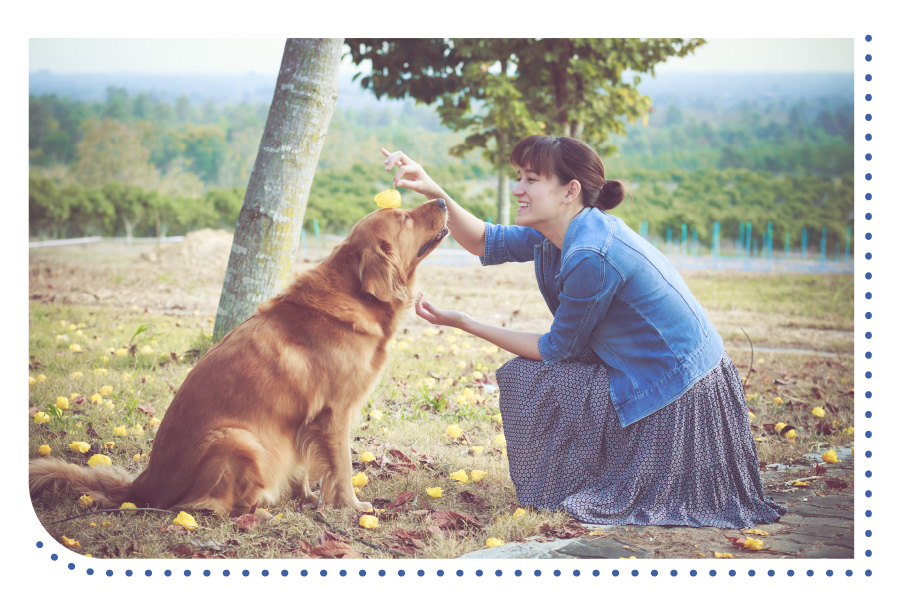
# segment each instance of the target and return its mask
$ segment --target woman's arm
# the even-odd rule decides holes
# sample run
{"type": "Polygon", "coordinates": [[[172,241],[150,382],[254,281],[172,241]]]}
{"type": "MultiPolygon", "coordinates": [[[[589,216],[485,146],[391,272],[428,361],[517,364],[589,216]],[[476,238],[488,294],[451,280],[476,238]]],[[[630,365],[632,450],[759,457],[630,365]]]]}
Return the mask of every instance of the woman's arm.
{"type": "Polygon", "coordinates": [[[453,237],[464,249],[473,254],[480,256],[484,256],[485,238],[484,222],[479,219],[456,203],[448,194],[429,177],[420,164],[416,163],[400,151],[390,152],[383,148],[381,153],[385,155],[385,169],[389,171],[394,167],[400,168],[394,178],[393,184],[402,188],[410,189],[425,196],[429,199],[443,198],[448,206],[448,227],[453,237]]]}
{"type": "Polygon", "coordinates": [[[484,339],[501,348],[516,355],[538,361],[542,360],[538,347],[538,343],[541,334],[514,330],[481,322],[462,312],[449,310],[439,310],[425,300],[420,292],[415,303],[416,313],[425,320],[438,325],[454,327],[484,339]]]}

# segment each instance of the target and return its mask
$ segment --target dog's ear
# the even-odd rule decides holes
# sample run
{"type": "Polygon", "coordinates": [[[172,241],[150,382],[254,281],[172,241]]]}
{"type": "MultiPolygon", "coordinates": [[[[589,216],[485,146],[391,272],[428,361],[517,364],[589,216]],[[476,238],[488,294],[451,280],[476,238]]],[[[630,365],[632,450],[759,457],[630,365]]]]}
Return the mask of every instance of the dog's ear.
{"type": "Polygon", "coordinates": [[[405,301],[409,298],[408,292],[401,269],[399,256],[389,242],[382,241],[375,247],[366,249],[361,252],[359,266],[359,273],[362,291],[372,295],[381,302],[390,302],[394,299],[405,301]]]}

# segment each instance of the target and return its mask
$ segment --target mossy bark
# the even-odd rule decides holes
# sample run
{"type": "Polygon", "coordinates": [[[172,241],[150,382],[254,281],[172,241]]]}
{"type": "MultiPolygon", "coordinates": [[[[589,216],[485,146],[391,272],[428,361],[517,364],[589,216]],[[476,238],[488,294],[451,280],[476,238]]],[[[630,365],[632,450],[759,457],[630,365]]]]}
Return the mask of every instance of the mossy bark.
{"type": "Polygon", "coordinates": [[[343,39],[287,39],[273,98],[264,132],[235,230],[234,239],[217,312],[214,334],[216,341],[255,312],[260,303],[276,294],[286,286],[291,276],[291,267],[299,246],[302,224],[314,173],[338,95],[338,75],[343,39]]]}

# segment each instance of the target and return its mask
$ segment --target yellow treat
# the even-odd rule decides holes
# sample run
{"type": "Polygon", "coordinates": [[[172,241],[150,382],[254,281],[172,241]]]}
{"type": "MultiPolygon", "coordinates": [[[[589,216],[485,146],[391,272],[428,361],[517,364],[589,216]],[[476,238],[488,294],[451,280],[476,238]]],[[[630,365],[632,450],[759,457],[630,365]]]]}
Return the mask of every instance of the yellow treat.
{"type": "Polygon", "coordinates": [[[382,208],[395,208],[400,206],[401,202],[401,195],[395,188],[391,188],[376,195],[374,199],[377,205],[382,208]]]}

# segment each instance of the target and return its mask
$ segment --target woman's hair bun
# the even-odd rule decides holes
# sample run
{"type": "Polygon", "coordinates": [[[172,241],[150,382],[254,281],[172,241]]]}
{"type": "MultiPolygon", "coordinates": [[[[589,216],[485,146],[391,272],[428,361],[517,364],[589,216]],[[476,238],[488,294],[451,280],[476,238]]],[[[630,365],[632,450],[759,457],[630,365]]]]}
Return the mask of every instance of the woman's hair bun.
{"type": "Polygon", "coordinates": [[[624,200],[625,194],[625,189],[623,184],[617,180],[606,180],[602,188],[599,193],[595,206],[604,210],[610,210],[618,206],[624,200]]]}

